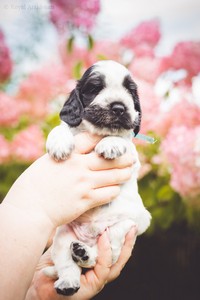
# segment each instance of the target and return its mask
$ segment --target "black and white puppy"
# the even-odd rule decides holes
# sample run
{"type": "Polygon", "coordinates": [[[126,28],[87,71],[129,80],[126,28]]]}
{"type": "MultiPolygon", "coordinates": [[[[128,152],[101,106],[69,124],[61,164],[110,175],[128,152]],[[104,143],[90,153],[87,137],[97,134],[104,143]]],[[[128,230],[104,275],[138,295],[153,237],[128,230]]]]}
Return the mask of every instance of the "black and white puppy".
{"type": "Polygon", "coordinates": [[[114,159],[122,155],[127,151],[131,151],[135,157],[136,162],[133,171],[131,180],[122,185],[120,195],[112,203],[103,206],[99,208],[95,208],[81,216],[71,223],[58,228],[54,239],[52,251],[52,259],[55,265],[44,270],[47,275],[56,277],[55,286],[57,293],[64,295],[71,295],[78,291],[80,287],[80,281],[81,267],[90,268],[95,265],[97,257],[97,240],[99,235],[103,233],[105,229],[109,228],[108,232],[112,250],[112,260],[114,264],[119,257],[125,236],[132,226],[136,225],[138,229],[138,234],[142,234],[150,225],[151,215],[144,207],[140,196],[138,192],[137,181],[137,175],[140,165],[136,149],[132,141],[132,133],[138,134],[140,128],[141,112],[137,89],[136,85],[132,79],[130,73],[125,67],[118,63],[113,61],[101,61],[96,63],[87,70],[77,84],[75,89],[71,93],[60,114],[61,120],[61,124],[53,129],[49,134],[46,145],[48,153],[56,160],[65,160],[73,150],[74,146],[74,134],[83,131],[88,131],[103,136],[102,140],[95,146],[95,152],[107,159],[114,159]]]}

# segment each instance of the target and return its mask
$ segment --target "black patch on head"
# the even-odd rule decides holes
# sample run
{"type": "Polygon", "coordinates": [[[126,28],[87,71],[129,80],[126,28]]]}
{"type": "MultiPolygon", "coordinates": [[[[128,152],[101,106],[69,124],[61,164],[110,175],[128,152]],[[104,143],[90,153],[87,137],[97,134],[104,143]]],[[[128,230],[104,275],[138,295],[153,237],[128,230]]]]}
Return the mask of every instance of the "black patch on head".
{"type": "Polygon", "coordinates": [[[141,109],[139,98],[137,90],[137,86],[135,82],[132,79],[130,75],[128,75],[124,78],[123,85],[131,95],[133,99],[134,103],[135,110],[138,112],[138,118],[137,123],[134,129],[134,132],[136,136],[140,129],[141,117],[142,114],[141,109]]]}
{"type": "Polygon", "coordinates": [[[82,77],[77,83],[76,88],[71,92],[69,97],[65,103],[60,113],[60,118],[69,125],[69,126],[74,127],[78,126],[81,123],[84,111],[84,108],[88,106],[105,86],[104,76],[99,73],[94,71],[95,66],[92,66],[86,70],[82,77]]]}
{"type": "Polygon", "coordinates": [[[83,107],[87,107],[101,91],[102,90],[105,88],[105,83],[104,76],[98,72],[95,72],[94,70],[94,66],[92,66],[84,73],[83,77],[79,81],[77,85],[77,89],[79,90],[80,98],[83,105],[83,107]]]}
{"type": "Polygon", "coordinates": [[[113,112],[111,107],[105,108],[102,107],[98,105],[92,105],[90,106],[85,108],[84,119],[86,120],[95,126],[101,129],[105,128],[111,131],[112,132],[116,132],[124,129],[129,130],[133,128],[133,126],[129,113],[125,111],[122,115],[117,115],[113,112]]]}
{"type": "Polygon", "coordinates": [[[97,71],[95,71],[95,66],[92,66],[86,70],[86,71],[78,82],[76,87],[70,94],[69,99],[65,103],[60,113],[60,118],[70,126],[73,127],[79,126],[83,118],[88,121],[95,126],[102,129],[106,128],[111,131],[115,132],[123,129],[128,130],[133,129],[135,135],[139,132],[141,119],[141,111],[139,99],[137,91],[137,87],[129,74],[124,78],[123,85],[131,95],[133,99],[135,109],[138,113],[138,119],[132,125],[130,115],[126,110],[122,113],[117,113],[116,109],[119,110],[119,107],[108,107],[104,108],[98,105],[90,105],[95,98],[106,86],[105,80],[105,76],[101,74],[97,71]]]}

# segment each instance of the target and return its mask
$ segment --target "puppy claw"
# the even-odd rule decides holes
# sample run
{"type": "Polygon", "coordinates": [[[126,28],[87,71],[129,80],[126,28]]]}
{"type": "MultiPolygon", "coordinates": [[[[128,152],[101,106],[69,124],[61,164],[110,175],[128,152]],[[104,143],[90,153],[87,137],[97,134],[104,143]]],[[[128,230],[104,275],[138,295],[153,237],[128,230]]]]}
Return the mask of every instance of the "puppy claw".
{"type": "Polygon", "coordinates": [[[69,149],[61,149],[54,147],[53,152],[51,148],[51,150],[47,149],[48,154],[56,161],[62,161],[67,160],[67,159],[70,155],[72,152],[74,148],[74,145],[71,145],[67,148],[69,149]]]}

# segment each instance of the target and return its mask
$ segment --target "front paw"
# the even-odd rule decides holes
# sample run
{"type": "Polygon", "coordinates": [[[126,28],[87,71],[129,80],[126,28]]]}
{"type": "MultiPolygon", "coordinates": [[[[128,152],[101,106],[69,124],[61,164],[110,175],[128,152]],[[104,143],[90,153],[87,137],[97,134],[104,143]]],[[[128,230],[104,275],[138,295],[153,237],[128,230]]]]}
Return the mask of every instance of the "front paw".
{"type": "Polygon", "coordinates": [[[62,161],[67,159],[73,150],[74,148],[74,139],[72,134],[67,127],[63,125],[58,125],[60,126],[55,127],[49,134],[47,139],[46,146],[47,151],[52,158],[57,161],[62,161]]]}
{"type": "Polygon", "coordinates": [[[95,152],[102,156],[106,159],[114,159],[121,156],[126,152],[127,148],[127,146],[126,141],[121,138],[115,137],[107,137],[103,139],[96,145],[95,150],[95,152]]]}

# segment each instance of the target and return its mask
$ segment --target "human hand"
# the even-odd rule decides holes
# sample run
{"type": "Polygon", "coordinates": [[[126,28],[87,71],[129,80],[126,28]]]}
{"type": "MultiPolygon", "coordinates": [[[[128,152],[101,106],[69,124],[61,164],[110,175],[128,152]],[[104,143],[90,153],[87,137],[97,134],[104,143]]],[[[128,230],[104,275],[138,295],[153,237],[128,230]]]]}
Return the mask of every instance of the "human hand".
{"type": "MultiPolygon", "coordinates": [[[[86,300],[90,299],[100,292],[103,288],[105,284],[112,281],[118,277],[125,264],[126,264],[131,255],[134,244],[136,239],[137,233],[136,227],[133,227],[127,235],[124,244],[122,248],[121,254],[118,260],[115,264],[111,266],[112,261],[111,250],[108,236],[106,231],[100,237],[98,243],[98,259],[94,269],[89,270],[84,274],[81,275],[81,286],[78,292],[72,296],[66,298],[69,300],[86,300]]],[[[54,280],[44,275],[42,269],[47,266],[52,265],[50,250],[48,250],[41,258],[36,270],[32,283],[29,289],[25,300],[60,300],[66,297],[57,294],[54,288],[54,280]]]]}
{"type": "MultiPolygon", "coordinates": [[[[86,211],[92,208],[109,202],[119,194],[120,190],[119,185],[123,183],[130,178],[132,171],[132,166],[134,162],[134,157],[130,154],[126,154],[119,158],[114,160],[106,160],[98,156],[95,152],[91,152],[100,139],[99,137],[94,137],[86,133],[82,133],[76,136],[75,143],[75,150],[67,160],[62,162],[56,162],[46,154],[33,163],[19,178],[14,185],[14,191],[8,201],[11,204],[23,210],[35,219],[37,215],[47,219],[54,228],[62,224],[70,222],[86,211]]],[[[13,188],[9,191],[12,193],[13,188]]]]}

